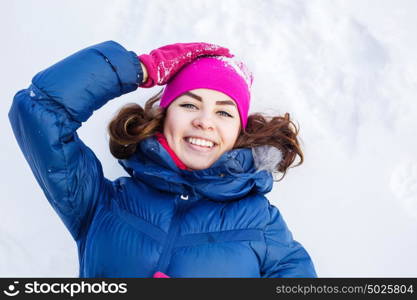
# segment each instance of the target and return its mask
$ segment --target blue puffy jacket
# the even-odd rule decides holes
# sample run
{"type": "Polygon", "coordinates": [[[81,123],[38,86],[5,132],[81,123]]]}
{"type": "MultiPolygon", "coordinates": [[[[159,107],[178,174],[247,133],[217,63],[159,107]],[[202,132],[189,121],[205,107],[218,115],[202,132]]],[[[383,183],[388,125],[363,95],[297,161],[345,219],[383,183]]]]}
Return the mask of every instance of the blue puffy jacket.
{"type": "Polygon", "coordinates": [[[178,169],[167,152],[154,137],[144,140],[131,158],[118,161],[130,176],[111,181],[104,177],[101,164],[92,151],[79,138],[76,131],[95,111],[112,99],[137,89],[143,75],[136,55],[111,40],[79,51],[36,75],[29,88],[19,91],[15,97],[8,116],[19,145],[45,195],[68,229],[77,243],[81,277],[151,277],[157,270],[173,277],[316,277],[314,266],[307,252],[292,236],[277,208],[263,196],[271,190],[273,181],[269,171],[260,171],[255,168],[251,149],[236,149],[226,152],[211,168],[191,172],[178,169]]]}

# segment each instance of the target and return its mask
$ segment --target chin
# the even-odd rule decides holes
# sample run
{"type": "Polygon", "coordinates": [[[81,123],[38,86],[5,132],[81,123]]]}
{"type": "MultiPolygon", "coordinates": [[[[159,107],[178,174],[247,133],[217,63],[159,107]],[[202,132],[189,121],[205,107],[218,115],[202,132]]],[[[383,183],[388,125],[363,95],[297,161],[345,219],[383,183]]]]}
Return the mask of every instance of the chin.
{"type": "Polygon", "coordinates": [[[191,163],[189,164],[184,162],[185,165],[189,168],[193,170],[201,170],[209,168],[212,164],[213,163],[207,164],[208,163],[201,164],[191,163]]]}

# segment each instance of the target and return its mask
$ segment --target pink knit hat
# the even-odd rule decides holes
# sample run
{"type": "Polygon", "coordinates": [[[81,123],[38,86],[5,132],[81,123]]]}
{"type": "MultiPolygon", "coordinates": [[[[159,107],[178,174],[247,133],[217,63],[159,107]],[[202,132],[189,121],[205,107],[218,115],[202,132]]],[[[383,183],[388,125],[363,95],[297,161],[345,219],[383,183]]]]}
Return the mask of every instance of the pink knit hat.
{"type": "Polygon", "coordinates": [[[195,60],[181,69],[167,84],[163,92],[160,104],[161,107],[165,108],[169,106],[171,102],[186,92],[194,89],[205,88],[219,91],[227,95],[234,100],[237,106],[243,128],[247,127],[246,126],[250,102],[250,90],[253,80],[252,74],[244,64],[243,62],[234,60],[234,59],[221,56],[213,56],[209,57],[202,57],[195,60]]]}

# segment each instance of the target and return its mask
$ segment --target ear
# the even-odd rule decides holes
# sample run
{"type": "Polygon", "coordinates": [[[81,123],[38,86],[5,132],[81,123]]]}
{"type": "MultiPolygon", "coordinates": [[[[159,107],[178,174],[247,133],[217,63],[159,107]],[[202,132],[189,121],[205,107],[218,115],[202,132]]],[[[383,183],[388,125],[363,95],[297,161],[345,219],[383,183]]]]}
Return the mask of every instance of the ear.
{"type": "Polygon", "coordinates": [[[255,165],[257,171],[266,170],[270,172],[274,172],[276,167],[282,159],[282,152],[277,148],[272,146],[266,145],[261,146],[252,147],[252,153],[255,165]]]}

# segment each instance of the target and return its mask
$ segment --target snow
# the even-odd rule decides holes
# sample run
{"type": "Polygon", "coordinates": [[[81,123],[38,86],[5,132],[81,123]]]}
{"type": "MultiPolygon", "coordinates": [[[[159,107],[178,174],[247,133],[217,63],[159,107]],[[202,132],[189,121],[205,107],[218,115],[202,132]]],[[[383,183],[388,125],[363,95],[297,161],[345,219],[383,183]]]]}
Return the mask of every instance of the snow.
{"type": "MultiPolygon", "coordinates": [[[[74,1],[25,1],[4,1],[0,3],[2,73],[0,129],[2,133],[1,182],[2,197],[0,215],[0,277],[77,277],[78,263],[75,243],[43,195],[14,138],[7,116],[14,94],[19,90],[27,87],[35,74],[79,49],[107,40],[115,40],[139,55],[170,43],[203,41],[227,47],[248,65],[254,76],[251,111],[282,115],[287,111],[300,127],[301,146],[305,154],[305,164],[289,171],[284,180],[276,184],[268,197],[281,211],[295,238],[303,244],[313,258],[319,277],[417,277],[417,141],[415,137],[417,125],[417,35],[416,2],[411,0],[395,1],[384,0],[352,1],[334,0],[218,1],[208,0],[192,1],[112,1],[108,0],[74,1]]],[[[92,116],[78,131],[80,137],[96,154],[102,163],[105,175],[111,179],[127,175],[109,152],[106,128],[115,111],[128,102],[144,102],[161,88],[142,89],[111,101],[92,116]]]]}
{"type": "Polygon", "coordinates": [[[412,217],[417,218],[417,162],[412,160],[403,160],[399,165],[394,168],[390,178],[389,186],[391,193],[395,196],[395,200],[399,202],[403,207],[406,212],[412,217]]]}

